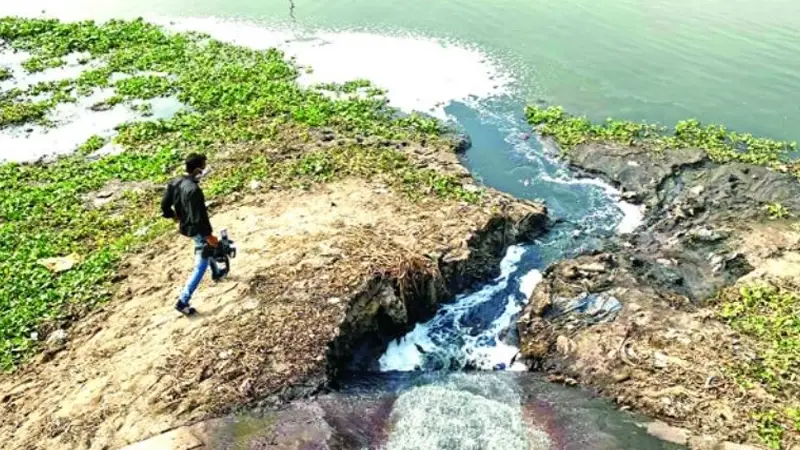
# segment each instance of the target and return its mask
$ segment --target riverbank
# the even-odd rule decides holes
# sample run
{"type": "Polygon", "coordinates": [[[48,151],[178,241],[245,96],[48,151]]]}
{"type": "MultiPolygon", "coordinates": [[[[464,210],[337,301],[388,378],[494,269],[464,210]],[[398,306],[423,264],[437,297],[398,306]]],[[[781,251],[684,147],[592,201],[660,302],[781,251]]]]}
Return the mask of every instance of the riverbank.
{"type": "MultiPolygon", "coordinates": [[[[168,224],[157,222],[153,203],[159,197],[156,188],[180,172],[180,160],[191,151],[203,151],[216,161],[216,173],[206,181],[206,195],[211,200],[244,191],[252,183],[278,187],[295,187],[352,176],[382,178],[413,197],[430,193],[447,198],[476,202],[480,193],[463,189],[458,174],[444,174],[415,163],[396,149],[425,141],[427,149],[448,148],[441,126],[435,120],[415,115],[399,117],[380,92],[363,81],[301,89],[296,80],[303,71],[274,50],[255,51],[215,41],[196,33],[171,33],[142,21],[113,21],[100,25],[92,22],[64,23],[53,20],[0,18],[1,62],[12,74],[2,85],[0,128],[3,132],[5,164],[0,165],[0,238],[0,270],[9,277],[0,299],[3,321],[0,330],[0,367],[10,369],[37,349],[39,328],[81,315],[83,307],[99,304],[110,296],[110,283],[121,256],[164,232],[168,224]],[[50,259],[70,256],[72,269],[56,276],[42,264],[50,259]],[[336,144],[333,152],[314,151],[318,141],[336,144]]],[[[458,164],[454,155],[446,164],[458,164]]]]}
{"type": "Polygon", "coordinates": [[[0,18],[1,50],[22,62],[10,70],[11,82],[38,73],[59,78],[3,91],[3,131],[35,134],[58,125],[53,112],[99,98],[89,109],[97,113],[124,107],[141,114],[137,119],[85,141],[76,152],[46,157],[32,163],[1,164],[2,272],[9,276],[0,298],[3,320],[0,361],[11,372],[0,375],[1,411],[0,440],[22,448],[115,448],[257,401],[280,403],[324,389],[342,369],[375,358],[385,345],[434,313],[438,305],[474,284],[494,276],[507,246],[532,239],[546,227],[546,209],[476,185],[457,159],[457,144],[436,121],[419,115],[401,116],[366,81],[302,88],[295,82],[301,71],[275,50],[255,51],[221,43],[196,33],[170,33],[141,21],[114,21],[103,24],[0,18]],[[195,303],[200,316],[190,320],[176,316],[171,304],[192,263],[191,249],[156,212],[161,185],[180,171],[180,159],[192,150],[208,153],[214,171],[204,183],[216,229],[227,228],[239,249],[232,276],[225,282],[202,287],[195,303]],[[173,114],[159,118],[158,99],[171,99],[183,106],[173,114]],[[62,68],[77,68],[64,79],[62,68]]]}
{"type": "Polygon", "coordinates": [[[608,244],[605,253],[585,255],[549,267],[519,322],[523,353],[532,367],[550,372],[554,379],[593,386],[625,408],[632,408],[676,427],[653,426],[653,431],[691,448],[713,448],[723,442],[750,443],[775,448],[794,448],[800,438],[797,397],[798,359],[798,265],[800,232],[794,212],[800,210],[797,165],[790,159],[795,145],[735,133],[689,121],[679,124],[673,136],[652,125],[612,121],[598,126],[555,109],[530,108],[528,117],[540,133],[553,139],[576,169],[619,186],[625,198],[646,205],[646,222],[630,234],[608,244]]]}
{"type": "Polygon", "coordinates": [[[145,252],[126,260],[116,295],[101,309],[67,329],[68,339],[2,380],[4,423],[0,435],[5,442],[19,442],[21,448],[88,448],[117,447],[260,400],[279,404],[321,390],[358,351],[366,357],[432,314],[437,306],[471,283],[489,277],[507,245],[540,232],[545,216],[541,208],[490,195],[476,206],[427,197],[413,202],[384,184],[351,178],[302,191],[290,189],[253,194],[227,205],[211,219],[218,226],[225,226],[236,240],[239,251],[230,280],[202,288],[194,303],[201,315],[191,321],[177,316],[172,308],[175,291],[192,266],[188,244],[170,235],[154,242],[145,252]]]}

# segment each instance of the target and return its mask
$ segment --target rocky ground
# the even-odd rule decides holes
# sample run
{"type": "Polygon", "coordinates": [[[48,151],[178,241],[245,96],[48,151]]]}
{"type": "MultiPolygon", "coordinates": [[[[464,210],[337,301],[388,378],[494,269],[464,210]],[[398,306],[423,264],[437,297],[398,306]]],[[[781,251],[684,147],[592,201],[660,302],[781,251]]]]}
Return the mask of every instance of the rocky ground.
{"type": "MultiPolygon", "coordinates": [[[[770,392],[758,384],[741,382],[734,369],[753,363],[763,356],[763,344],[720,321],[718,297],[739,291],[725,289],[759,280],[778,280],[785,284],[800,276],[800,235],[791,218],[773,210],[780,205],[783,211],[800,211],[800,186],[795,176],[757,166],[738,163],[719,164],[711,162],[703,151],[688,149],[657,154],[643,148],[586,143],[568,151],[568,160],[578,169],[619,186],[627,200],[646,204],[646,222],[631,234],[609,244],[606,253],[590,254],[550,266],[518,322],[523,354],[532,368],[549,371],[553,380],[588,385],[615,399],[622,408],[631,408],[663,421],[650,426],[653,433],[695,449],[738,448],[734,443],[763,444],[765,427],[758,413],[793,406],[792,391],[770,392]]],[[[768,443],[776,449],[800,445],[798,431],[789,426],[768,443]]]]}
{"type": "MultiPolygon", "coordinates": [[[[174,233],[160,239],[124,262],[113,300],[67,329],[54,332],[40,357],[13,373],[0,376],[0,440],[5,448],[34,449],[95,449],[118,448],[259,400],[277,404],[325,388],[339,369],[370,359],[384,344],[433,314],[437,305],[473,283],[493,275],[506,248],[515,242],[529,240],[544,230],[547,215],[543,207],[486,190],[476,204],[435,196],[410,197],[379,178],[348,178],[303,189],[276,189],[254,185],[251,193],[214,206],[212,221],[217,230],[227,228],[239,249],[230,278],[218,284],[204,283],[193,301],[200,315],[187,320],[172,309],[177,293],[192,267],[191,243],[174,233]]],[[[404,149],[418,165],[443,172],[459,173],[464,186],[477,191],[452,152],[423,146],[404,149]]]]}

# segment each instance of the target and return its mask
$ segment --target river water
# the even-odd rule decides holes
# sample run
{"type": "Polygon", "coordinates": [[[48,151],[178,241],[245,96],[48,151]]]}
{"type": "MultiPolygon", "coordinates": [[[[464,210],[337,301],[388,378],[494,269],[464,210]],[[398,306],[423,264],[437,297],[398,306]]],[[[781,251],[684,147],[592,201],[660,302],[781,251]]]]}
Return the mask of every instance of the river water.
{"type": "MultiPolygon", "coordinates": [[[[598,119],[614,116],[639,120],[670,122],[689,116],[724,123],[732,127],[775,138],[800,139],[797,122],[800,105],[800,32],[800,2],[793,0],[527,0],[403,0],[183,0],[30,0],[0,2],[0,14],[39,14],[43,10],[66,18],[125,16],[212,17],[250,20],[269,26],[293,26],[309,29],[357,29],[380,33],[409,33],[473,45],[499,59],[519,82],[519,98],[528,101],[540,99],[598,119]]],[[[407,67],[403,74],[429,75],[426,67],[407,67]]],[[[453,67],[453,77],[471,76],[453,67]]],[[[388,58],[404,58],[387,51],[388,58]]]]}
{"type": "MultiPolygon", "coordinates": [[[[392,344],[374,365],[375,373],[355,375],[343,381],[341,391],[320,399],[327,426],[356,437],[342,448],[431,449],[605,448],[658,449],[667,445],[644,435],[633,423],[638,420],[581,391],[548,385],[535,375],[512,373],[518,368],[512,322],[549,263],[596,245],[602,237],[631,231],[640,222],[643,211],[622,202],[612,188],[596,180],[580,178],[562,165],[553,152],[530,135],[521,113],[526,102],[547,102],[598,119],[610,116],[641,120],[672,122],[690,116],[771,137],[791,139],[799,138],[800,74],[800,3],[789,0],[754,1],[748,0],[568,0],[557,2],[505,0],[410,0],[400,3],[387,0],[192,0],[143,0],[110,2],[102,0],[33,0],[0,4],[0,15],[49,15],[67,19],[144,16],[174,29],[207,31],[217,38],[257,48],[278,46],[315,70],[300,82],[336,81],[365,78],[388,90],[391,103],[402,109],[424,111],[450,122],[470,135],[473,143],[463,162],[483,183],[523,198],[544,200],[559,225],[537,243],[509,248],[500,277],[444,307],[435,318],[392,344]],[[385,411],[371,424],[382,432],[365,431],[358,423],[367,411],[385,411]]],[[[54,150],[63,138],[0,133],[0,159],[18,159],[54,150]]],[[[87,137],[111,126],[92,119],[82,126],[87,137]]]]}

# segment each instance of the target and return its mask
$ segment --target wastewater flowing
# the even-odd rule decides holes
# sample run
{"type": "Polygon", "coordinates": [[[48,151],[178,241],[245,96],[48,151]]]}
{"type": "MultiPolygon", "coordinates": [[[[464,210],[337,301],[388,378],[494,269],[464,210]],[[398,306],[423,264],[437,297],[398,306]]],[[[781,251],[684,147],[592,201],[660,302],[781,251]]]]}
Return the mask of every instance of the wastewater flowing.
{"type": "MultiPolygon", "coordinates": [[[[432,319],[391,343],[369,373],[354,374],[342,382],[342,389],[319,401],[330,404],[329,424],[353,438],[349,448],[422,449],[603,449],[620,448],[653,449],[666,448],[666,444],[649,437],[636,424],[637,418],[615,410],[612,405],[578,389],[559,388],[528,372],[518,359],[515,320],[549,264],[597,245],[603,238],[632,231],[642,219],[643,210],[622,201],[614,187],[570,171],[559,159],[556,151],[533,137],[523,118],[524,98],[517,93],[521,83],[499,62],[475,46],[409,34],[378,34],[361,31],[316,31],[267,28],[254,22],[201,18],[155,19],[171,29],[204,31],[219,39],[256,48],[278,47],[314,70],[302,76],[299,83],[338,82],[364,78],[387,90],[391,104],[405,111],[420,111],[436,116],[470,136],[472,144],[462,161],[483,184],[526,198],[544,201],[554,222],[551,231],[534,243],[510,247],[501,264],[499,276],[444,305],[432,319]],[[391,422],[391,431],[383,437],[358,423],[374,412],[378,429],[391,422]],[[390,398],[389,408],[375,408],[390,398]]],[[[37,128],[6,130],[0,136],[1,160],[19,161],[70,151],[94,133],[112,137],[116,124],[136,118],[121,109],[88,111],[95,98],[86,103],[68,105],[54,113],[60,126],[53,131],[37,128]]],[[[64,68],[46,70],[29,81],[21,70],[15,82],[30,83],[73,76],[78,64],[69,62],[64,68]]],[[[152,105],[155,118],[171,116],[181,105],[170,99],[156,99],[152,105]]],[[[23,55],[0,54],[0,61],[15,66],[23,55]]],[[[106,147],[100,153],[120,150],[106,147]]]]}

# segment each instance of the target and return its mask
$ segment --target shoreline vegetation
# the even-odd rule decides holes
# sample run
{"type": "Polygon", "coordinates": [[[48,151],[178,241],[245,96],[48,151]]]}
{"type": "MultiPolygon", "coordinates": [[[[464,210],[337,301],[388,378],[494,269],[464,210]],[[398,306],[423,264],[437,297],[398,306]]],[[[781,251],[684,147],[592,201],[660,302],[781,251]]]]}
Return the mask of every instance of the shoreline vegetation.
{"type": "Polygon", "coordinates": [[[58,20],[0,18],[0,51],[27,51],[31,57],[22,64],[28,73],[62,66],[67,55],[79,55],[79,62],[87,67],[77,78],[38,83],[24,90],[13,89],[0,92],[0,129],[25,124],[51,125],[46,114],[60,103],[69,103],[105,88],[109,94],[102,107],[166,97],[176,97],[185,107],[169,119],[134,121],[120,125],[112,142],[126,151],[97,158],[86,158],[108,143],[108,137],[92,136],[75,153],[36,163],[3,163],[0,167],[0,269],[5,285],[0,294],[0,368],[10,371],[37,348],[35,333],[70,322],[109,297],[120,257],[172,228],[157,218],[155,204],[158,186],[179,173],[182,157],[190,151],[206,152],[218,168],[205,184],[210,201],[241,191],[254,182],[275,188],[308,185],[352,176],[384,178],[411,196],[430,194],[475,203],[481,193],[464,189],[456,176],[417,166],[396,147],[426,140],[429,146],[451,147],[443,127],[434,119],[415,114],[402,116],[388,105],[382,92],[363,80],[302,89],[296,82],[301,69],[277,50],[256,51],[218,41],[199,33],[171,33],[142,20],[64,23],[58,20]],[[149,189],[129,190],[114,201],[96,208],[86,208],[85,197],[113,182],[144,185],[149,189]],[[299,154],[266,153],[259,150],[266,145],[302,145],[318,138],[325,140],[337,136],[336,149],[299,154]],[[39,263],[42,259],[75,255],[77,263],[70,271],[55,275],[39,263]]]}
{"type": "Polygon", "coordinates": [[[728,130],[725,126],[716,124],[704,124],[694,118],[680,121],[673,127],[644,122],[609,119],[602,123],[594,123],[585,117],[570,115],[563,108],[555,106],[543,107],[534,105],[526,108],[526,120],[542,135],[554,139],[563,153],[567,153],[576,146],[587,143],[610,143],[647,148],[657,153],[675,149],[698,148],[704,150],[712,161],[722,163],[733,161],[789,170],[793,173],[800,175],[800,165],[794,161],[792,156],[797,150],[797,143],[756,137],[751,134],[728,130]]]}

